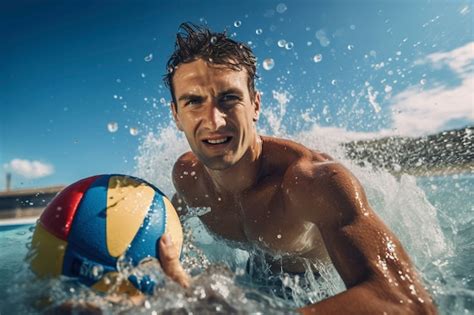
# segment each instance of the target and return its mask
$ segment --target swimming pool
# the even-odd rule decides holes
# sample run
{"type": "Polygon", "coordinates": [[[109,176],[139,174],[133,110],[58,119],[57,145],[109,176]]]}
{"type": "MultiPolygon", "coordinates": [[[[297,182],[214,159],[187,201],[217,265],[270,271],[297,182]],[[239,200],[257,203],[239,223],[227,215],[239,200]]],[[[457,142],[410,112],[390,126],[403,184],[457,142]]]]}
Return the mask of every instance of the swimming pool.
{"type": "MultiPolygon", "coordinates": [[[[397,179],[388,174],[378,173],[379,181],[369,174],[369,185],[366,177],[357,174],[365,185],[372,202],[382,217],[401,239],[421,273],[442,314],[465,314],[474,311],[474,279],[472,273],[474,266],[472,257],[474,240],[472,203],[474,187],[474,174],[414,178],[408,175],[397,179]],[[382,182],[391,189],[380,187],[382,182]]],[[[305,301],[316,301],[343,289],[337,276],[328,268],[322,278],[308,285],[285,275],[280,276],[279,285],[291,288],[292,293],[283,298],[277,297],[271,287],[266,290],[258,289],[260,283],[254,282],[245,275],[244,268],[249,254],[242,250],[236,250],[220,242],[216,242],[194,218],[188,221],[188,242],[184,263],[188,271],[198,275],[195,283],[187,293],[170,282],[156,297],[150,298],[141,309],[130,309],[125,306],[112,305],[102,302],[101,307],[107,312],[116,312],[118,308],[133,313],[139,310],[150,313],[179,308],[184,308],[190,311],[229,312],[233,311],[271,313],[286,312],[305,301]],[[221,267],[222,263],[228,266],[233,272],[221,267]]],[[[23,261],[27,251],[27,245],[32,234],[32,220],[0,226],[0,294],[5,297],[1,305],[1,314],[36,312],[28,303],[37,298],[39,293],[47,290],[58,299],[68,298],[98,300],[97,296],[84,289],[67,282],[35,282],[23,261]]]]}

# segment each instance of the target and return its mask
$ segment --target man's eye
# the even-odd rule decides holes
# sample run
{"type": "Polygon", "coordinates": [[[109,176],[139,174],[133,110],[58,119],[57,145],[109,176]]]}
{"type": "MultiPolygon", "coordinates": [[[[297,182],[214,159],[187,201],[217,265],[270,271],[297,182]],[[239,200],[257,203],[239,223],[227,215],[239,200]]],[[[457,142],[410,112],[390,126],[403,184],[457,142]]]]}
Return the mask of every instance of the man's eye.
{"type": "Polygon", "coordinates": [[[240,100],[240,97],[236,95],[228,94],[230,95],[224,95],[221,100],[224,102],[235,102],[240,100]]]}
{"type": "Polygon", "coordinates": [[[190,99],[184,103],[186,104],[184,105],[195,105],[199,104],[200,100],[198,99],[190,99]]]}

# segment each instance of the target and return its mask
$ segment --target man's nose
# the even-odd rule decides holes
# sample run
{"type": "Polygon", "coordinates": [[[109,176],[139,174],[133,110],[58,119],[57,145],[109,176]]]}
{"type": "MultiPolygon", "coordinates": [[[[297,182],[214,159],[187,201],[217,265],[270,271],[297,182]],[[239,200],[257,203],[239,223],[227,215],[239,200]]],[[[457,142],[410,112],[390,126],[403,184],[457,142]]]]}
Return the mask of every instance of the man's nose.
{"type": "Polygon", "coordinates": [[[209,104],[204,119],[204,123],[207,128],[213,131],[221,128],[225,126],[226,124],[226,114],[215,104],[209,104]]]}

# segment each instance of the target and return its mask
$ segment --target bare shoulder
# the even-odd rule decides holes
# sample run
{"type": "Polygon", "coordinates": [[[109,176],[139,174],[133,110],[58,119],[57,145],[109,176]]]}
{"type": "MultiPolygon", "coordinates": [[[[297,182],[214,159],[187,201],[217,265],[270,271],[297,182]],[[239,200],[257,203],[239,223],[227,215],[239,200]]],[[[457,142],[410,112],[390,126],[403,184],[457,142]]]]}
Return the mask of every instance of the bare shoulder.
{"type": "Polygon", "coordinates": [[[291,167],[300,162],[312,161],[313,162],[325,162],[334,160],[327,154],[307,147],[291,140],[280,138],[262,136],[263,144],[263,154],[267,161],[279,168],[283,167],[291,170],[291,167]]]}
{"type": "Polygon", "coordinates": [[[179,173],[181,171],[183,171],[191,167],[192,167],[196,166],[199,162],[194,154],[190,151],[188,151],[180,156],[176,161],[173,167],[173,177],[179,173]]]}
{"type": "Polygon", "coordinates": [[[340,163],[331,159],[323,160],[317,156],[307,158],[301,158],[296,161],[290,166],[285,174],[283,184],[288,199],[295,209],[298,209],[300,215],[307,218],[309,221],[318,222],[334,223],[339,224],[343,221],[349,221],[353,219],[364,211],[370,211],[364,191],[360,183],[352,173],[340,163]]]}
{"type": "Polygon", "coordinates": [[[172,172],[172,176],[173,182],[178,194],[182,196],[186,196],[188,191],[194,191],[198,187],[199,187],[203,177],[203,168],[202,164],[198,161],[197,157],[191,152],[186,152],[178,158],[174,165],[172,172]]]}

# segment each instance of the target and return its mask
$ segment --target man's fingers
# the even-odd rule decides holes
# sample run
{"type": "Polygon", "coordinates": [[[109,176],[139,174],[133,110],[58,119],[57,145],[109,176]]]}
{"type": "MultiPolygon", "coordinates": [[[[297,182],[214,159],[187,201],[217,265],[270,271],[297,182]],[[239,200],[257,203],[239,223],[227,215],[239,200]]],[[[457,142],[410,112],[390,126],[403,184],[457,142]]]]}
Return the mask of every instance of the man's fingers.
{"type": "Polygon", "coordinates": [[[178,251],[174,245],[171,237],[167,232],[161,237],[160,244],[160,262],[163,269],[166,274],[172,279],[178,283],[185,288],[189,287],[190,280],[188,274],[184,270],[181,265],[179,261],[179,255],[178,251]]]}

